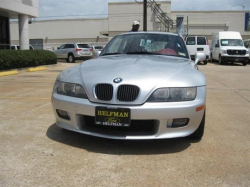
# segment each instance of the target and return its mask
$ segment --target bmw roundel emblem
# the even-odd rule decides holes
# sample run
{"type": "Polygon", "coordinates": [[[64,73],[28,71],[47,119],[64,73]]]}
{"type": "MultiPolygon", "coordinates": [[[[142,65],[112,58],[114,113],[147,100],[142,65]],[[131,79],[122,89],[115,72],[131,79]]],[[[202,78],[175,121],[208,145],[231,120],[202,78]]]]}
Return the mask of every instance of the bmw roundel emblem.
{"type": "Polygon", "coordinates": [[[116,78],[112,81],[115,83],[119,83],[122,82],[122,79],[120,78],[116,78]]]}

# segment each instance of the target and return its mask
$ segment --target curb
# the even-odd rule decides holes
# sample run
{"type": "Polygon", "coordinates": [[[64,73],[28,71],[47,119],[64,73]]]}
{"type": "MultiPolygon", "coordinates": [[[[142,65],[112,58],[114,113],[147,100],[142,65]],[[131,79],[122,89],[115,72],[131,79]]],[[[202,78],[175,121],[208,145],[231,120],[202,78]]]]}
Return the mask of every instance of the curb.
{"type": "Polygon", "coordinates": [[[15,70],[13,71],[0,72],[0,77],[3,76],[13,75],[18,74],[18,71],[15,70]]]}
{"type": "Polygon", "coordinates": [[[40,71],[49,69],[47,68],[50,67],[58,66],[62,65],[58,63],[56,64],[52,64],[38,67],[28,68],[20,68],[4,71],[1,72],[0,70],[0,77],[3,76],[14,75],[24,71],[29,72],[40,71]]]}
{"type": "Polygon", "coordinates": [[[32,72],[45,70],[49,69],[46,67],[37,67],[35,68],[28,68],[27,67],[26,72],[32,72]]]}

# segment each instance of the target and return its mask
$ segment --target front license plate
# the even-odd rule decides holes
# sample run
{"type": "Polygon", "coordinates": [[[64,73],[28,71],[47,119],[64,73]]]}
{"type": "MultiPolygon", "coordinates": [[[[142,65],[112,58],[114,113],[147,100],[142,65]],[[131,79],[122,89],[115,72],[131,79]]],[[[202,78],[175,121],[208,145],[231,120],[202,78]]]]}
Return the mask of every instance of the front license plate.
{"type": "Polygon", "coordinates": [[[128,108],[118,108],[100,107],[99,106],[95,108],[95,123],[98,125],[110,126],[125,127],[129,127],[130,125],[130,109],[128,108]]]}
{"type": "Polygon", "coordinates": [[[238,60],[240,59],[235,59],[236,62],[240,61],[238,60]]]}

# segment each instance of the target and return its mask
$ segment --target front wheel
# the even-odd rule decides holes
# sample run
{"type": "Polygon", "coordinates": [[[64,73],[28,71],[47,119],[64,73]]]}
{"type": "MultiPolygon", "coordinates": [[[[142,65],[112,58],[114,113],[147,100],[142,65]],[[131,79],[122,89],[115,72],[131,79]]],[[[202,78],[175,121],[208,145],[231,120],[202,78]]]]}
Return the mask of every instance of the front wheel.
{"type": "Polygon", "coordinates": [[[222,65],[223,65],[223,60],[221,56],[219,56],[219,64],[222,65]]]}
{"type": "Polygon", "coordinates": [[[198,140],[202,139],[203,135],[204,135],[205,121],[205,112],[207,111],[204,111],[203,117],[201,122],[198,128],[194,133],[189,136],[191,139],[198,139],[198,140]]]}

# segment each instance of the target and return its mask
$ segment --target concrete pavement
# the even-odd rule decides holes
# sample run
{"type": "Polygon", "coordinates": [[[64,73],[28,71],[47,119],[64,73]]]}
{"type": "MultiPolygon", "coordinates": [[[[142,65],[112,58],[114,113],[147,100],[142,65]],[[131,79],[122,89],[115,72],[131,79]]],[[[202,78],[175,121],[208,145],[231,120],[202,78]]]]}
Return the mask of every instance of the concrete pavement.
{"type": "Polygon", "coordinates": [[[44,71],[34,72],[21,72],[15,75],[0,77],[0,186],[106,186],[227,186],[250,186],[250,73],[250,66],[226,65],[220,66],[212,62],[205,66],[200,64],[199,69],[207,76],[207,109],[205,135],[199,143],[185,138],[153,141],[122,141],[97,138],[63,130],[55,125],[55,120],[52,110],[50,98],[55,79],[59,72],[76,64],[60,63],[44,71]]]}

